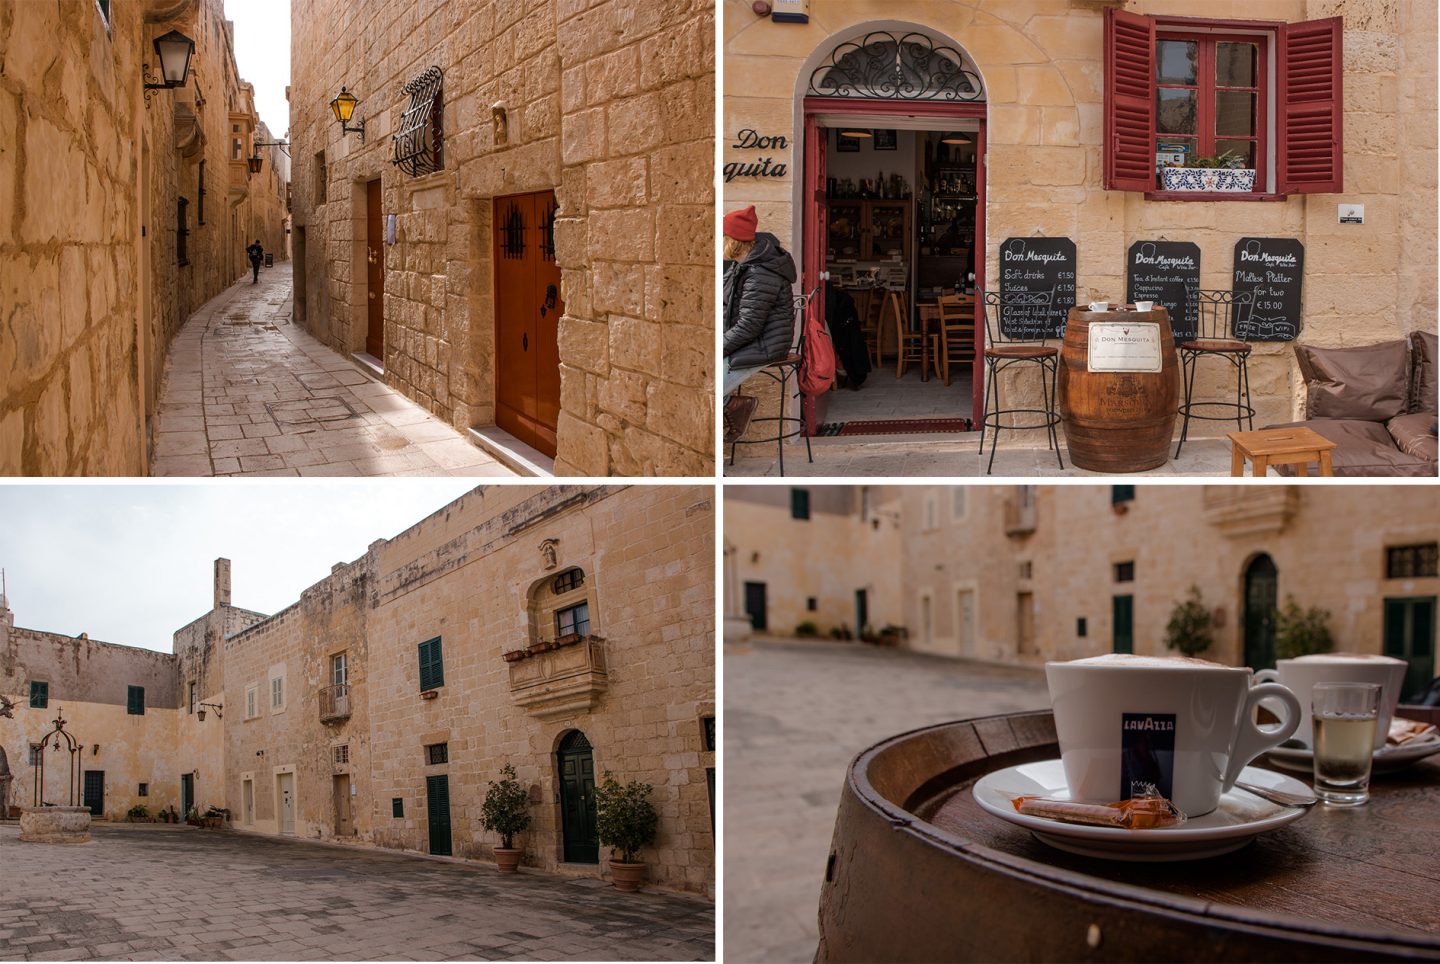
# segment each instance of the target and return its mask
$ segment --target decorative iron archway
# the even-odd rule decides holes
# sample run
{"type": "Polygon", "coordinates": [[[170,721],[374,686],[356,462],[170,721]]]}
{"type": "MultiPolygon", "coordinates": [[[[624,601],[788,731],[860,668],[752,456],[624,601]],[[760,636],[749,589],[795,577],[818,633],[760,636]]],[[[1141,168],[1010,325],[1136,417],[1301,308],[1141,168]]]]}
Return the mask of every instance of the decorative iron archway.
{"type": "Polygon", "coordinates": [[[32,759],[33,785],[33,807],[41,807],[44,801],[43,787],[45,776],[45,751],[47,747],[58,753],[63,746],[70,754],[67,768],[68,782],[68,801],[66,805],[72,807],[77,806],[77,794],[80,788],[82,759],[80,754],[83,746],[72,734],[64,730],[63,708],[58,708],[53,729],[42,738],[32,759]]]}
{"type": "Polygon", "coordinates": [[[984,101],[985,92],[979,75],[968,67],[965,56],[955,47],[940,44],[925,34],[913,31],[903,34],[873,30],[860,39],[842,42],[833,49],[828,59],[811,72],[808,96],[943,101],[984,101]]]}

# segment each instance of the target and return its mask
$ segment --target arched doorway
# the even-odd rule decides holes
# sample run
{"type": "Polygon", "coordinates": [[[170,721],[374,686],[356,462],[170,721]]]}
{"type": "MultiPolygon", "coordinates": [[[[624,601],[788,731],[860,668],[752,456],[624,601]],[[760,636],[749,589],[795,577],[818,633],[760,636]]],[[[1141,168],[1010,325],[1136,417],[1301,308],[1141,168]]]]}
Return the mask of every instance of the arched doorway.
{"type": "MultiPolygon", "coordinates": [[[[916,327],[920,303],[931,304],[938,291],[961,286],[973,272],[975,289],[984,287],[986,90],[974,60],[952,40],[921,25],[892,22],[859,25],[832,37],[809,57],[799,73],[797,95],[804,139],[798,151],[804,172],[796,183],[803,294],[819,291],[809,310],[825,313],[825,281],[834,291],[850,286],[868,309],[871,291],[888,290],[900,294],[907,328],[916,327]],[[867,183],[846,176],[883,172],[892,176],[867,183]]],[[[971,416],[980,406],[983,323],[974,331],[969,390],[971,416]]],[[[824,419],[828,399],[822,395],[806,413],[808,430],[824,419]]],[[[886,418],[905,421],[909,411],[904,404],[886,418]]],[[[853,413],[840,419],[866,421],[864,414],[853,413]]],[[[876,336],[883,348],[885,326],[876,336]]]]}
{"type": "Polygon", "coordinates": [[[1244,663],[1254,669],[1272,668],[1275,664],[1275,617],[1277,610],[1278,571],[1271,557],[1263,553],[1254,557],[1246,567],[1244,575],[1244,663]]]}
{"type": "Polygon", "coordinates": [[[560,791],[563,862],[595,864],[599,862],[598,838],[596,832],[595,782],[592,749],[587,737],[580,730],[572,730],[562,739],[556,752],[560,791]]]}

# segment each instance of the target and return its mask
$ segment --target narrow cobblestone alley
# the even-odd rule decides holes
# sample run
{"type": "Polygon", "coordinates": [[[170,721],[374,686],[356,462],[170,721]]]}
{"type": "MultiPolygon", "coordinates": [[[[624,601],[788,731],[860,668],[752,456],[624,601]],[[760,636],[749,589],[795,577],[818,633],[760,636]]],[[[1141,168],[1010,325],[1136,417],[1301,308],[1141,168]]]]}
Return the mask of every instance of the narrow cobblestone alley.
{"type": "Polygon", "coordinates": [[[262,269],[258,285],[246,278],[227,289],[195,312],[176,336],[167,359],[156,422],[151,473],[157,476],[512,476],[516,473],[468,441],[460,432],[371,377],[291,323],[292,277],[289,262],[262,269]]]}

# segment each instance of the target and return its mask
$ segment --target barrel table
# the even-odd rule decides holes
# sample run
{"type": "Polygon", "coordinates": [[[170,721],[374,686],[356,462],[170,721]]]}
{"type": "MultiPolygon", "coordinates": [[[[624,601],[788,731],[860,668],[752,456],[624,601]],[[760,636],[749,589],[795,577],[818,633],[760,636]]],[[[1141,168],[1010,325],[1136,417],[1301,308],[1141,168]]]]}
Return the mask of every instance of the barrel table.
{"type": "Polygon", "coordinates": [[[1083,469],[1104,472],[1136,472],[1160,467],[1168,461],[1179,391],[1179,376],[1172,331],[1166,310],[1097,312],[1078,307],[1069,311],[1057,377],[1058,406],[1072,463],[1083,469]],[[1104,360],[1091,359],[1091,325],[1105,325],[1110,345],[1136,343],[1133,352],[1118,351],[1104,360]],[[1153,352],[1157,370],[1096,370],[1144,364],[1147,344],[1153,352]]]}
{"type": "Polygon", "coordinates": [[[1339,811],[1320,808],[1226,856],[1172,863],[1125,863],[1083,857],[1056,850],[978,808],[969,792],[976,779],[998,768],[1060,757],[1051,714],[1047,711],[963,720],[900,734],[861,753],[848,770],[821,893],[817,961],[1275,960],[1440,959],[1440,763],[1434,758],[1372,781],[1372,801],[1365,807],[1339,811]]]}

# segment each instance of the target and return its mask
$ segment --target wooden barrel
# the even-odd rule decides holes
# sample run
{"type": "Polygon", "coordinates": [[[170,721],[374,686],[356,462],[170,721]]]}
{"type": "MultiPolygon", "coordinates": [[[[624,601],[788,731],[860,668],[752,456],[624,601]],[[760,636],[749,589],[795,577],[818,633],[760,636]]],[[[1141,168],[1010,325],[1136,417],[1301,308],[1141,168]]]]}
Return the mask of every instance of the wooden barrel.
{"type": "Polygon", "coordinates": [[[1179,386],[1179,372],[1168,314],[1162,307],[1148,312],[1094,312],[1076,306],[1069,312],[1058,373],[1058,403],[1071,461],[1079,468],[1104,472],[1135,472],[1159,467],[1167,462],[1175,423],[1179,386]],[[1091,324],[1122,325],[1127,322],[1159,324],[1160,371],[1092,371],[1089,352],[1091,324]]]}
{"type": "Polygon", "coordinates": [[[1051,849],[1028,833],[981,810],[970,793],[976,779],[996,769],[1059,757],[1052,714],[1042,711],[946,723],[894,736],[859,754],[847,773],[821,890],[816,961],[1213,960],[1440,959],[1440,920],[1433,912],[1440,889],[1430,870],[1440,864],[1440,803],[1433,789],[1440,780],[1440,756],[1420,763],[1404,773],[1375,779],[1366,812],[1316,809],[1225,857],[1182,862],[1132,863],[1094,859],[1051,849]]]}

